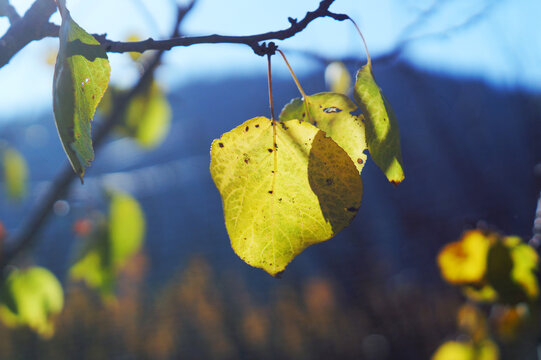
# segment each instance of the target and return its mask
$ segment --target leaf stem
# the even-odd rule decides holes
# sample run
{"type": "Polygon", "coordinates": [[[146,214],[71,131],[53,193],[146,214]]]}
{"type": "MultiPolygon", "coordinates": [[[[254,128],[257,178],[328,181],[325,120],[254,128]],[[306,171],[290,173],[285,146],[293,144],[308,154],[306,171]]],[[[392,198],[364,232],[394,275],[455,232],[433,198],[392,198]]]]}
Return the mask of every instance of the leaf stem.
{"type": "Polygon", "coordinates": [[[284,53],[279,49],[277,49],[277,50],[280,54],[284,60],[296,84],[300,93],[301,93],[305,109],[308,119],[311,123],[315,123],[312,120],[309,110],[309,107],[308,98],[305,93],[301,86],[299,81],[286,58],[284,53]]]}
{"type": "Polygon", "coordinates": [[[269,101],[271,114],[271,118],[274,122],[275,121],[275,117],[273,101],[272,86],[272,81],[271,62],[271,55],[269,54],[267,55],[268,65],[268,85],[269,101]]]}
{"type": "Polygon", "coordinates": [[[348,16],[348,20],[350,20],[356,29],[360,36],[364,45],[367,58],[367,65],[371,66],[371,58],[368,49],[367,44],[363,35],[360,29],[356,23],[352,18],[348,16]]]}
{"type": "MultiPolygon", "coordinates": [[[[267,53],[268,65],[268,81],[269,99],[271,114],[271,118],[273,133],[273,172],[271,188],[271,194],[273,194],[275,190],[276,177],[277,171],[277,137],[276,122],[275,118],[273,101],[272,90],[272,80],[271,59],[271,55],[267,53]]],[[[272,201],[271,204],[275,204],[272,201]]]]}
{"type": "Polygon", "coordinates": [[[306,98],[306,95],[301,86],[295,74],[290,65],[283,52],[279,49],[277,49],[277,50],[280,54],[284,60],[295,82],[297,86],[299,91],[303,97],[304,98],[306,98]]]}

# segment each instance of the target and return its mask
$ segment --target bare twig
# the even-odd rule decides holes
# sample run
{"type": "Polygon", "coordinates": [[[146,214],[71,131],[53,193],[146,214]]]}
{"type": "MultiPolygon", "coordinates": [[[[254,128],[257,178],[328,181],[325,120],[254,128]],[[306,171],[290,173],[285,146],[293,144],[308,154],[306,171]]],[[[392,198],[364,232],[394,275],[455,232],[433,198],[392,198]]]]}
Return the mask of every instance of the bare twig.
{"type": "Polygon", "coordinates": [[[97,36],[98,41],[104,46],[107,52],[114,52],[118,53],[131,52],[143,52],[149,50],[169,50],[174,47],[185,46],[189,46],[197,44],[212,44],[219,43],[242,44],[250,46],[256,54],[261,56],[269,54],[271,50],[264,45],[259,45],[260,42],[272,40],[283,40],[292,37],[306,28],[309,23],[318,18],[329,17],[342,22],[348,18],[346,15],[333,13],[328,10],[334,0],[323,0],[316,10],[307,13],[305,17],[300,21],[290,18],[290,27],[286,29],[259,34],[246,36],[240,36],[212,35],[188,37],[180,37],[157,41],[150,38],[146,40],[137,42],[119,42],[108,40],[103,36],[97,36]]]}
{"type": "Polygon", "coordinates": [[[58,26],[48,22],[50,17],[56,10],[56,6],[53,0],[36,0],[30,8],[20,20],[14,22],[0,40],[0,68],[7,64],[16,53],[26,46],[30,42],[52,36],[58,36],[58,26]]]}
{"type": "MultiPolygon", "coordinates": [[[[11,248],[3,249],[3,253],[0,259],[0,269],[3,269],[24,251],[32,247],[35,241],[37,234],[50,215],[55,202],[65,196],[69,190],[70,185],[77,176],[70,165],[68,163],[65,168],[61,171],[46,192],[44,197],[37,204],[34,211],[20,229],[20,231],[6,241],[6,245],[11,245],[11,248]]],[[[94,149],[97,151],[101,146],[114,127],[122,120],[124,113],[131,100],[139,93],[148,86],[153,76],[154,71],[159,64],[164,51],[163,50],[156,53],[150,60],[138,81],[127,94],[122,97],[118,98],[112,112],[105,120],[103,125],[94,133],[93,140],[94,149]]],[[[177,19],[172,36],[178,36],[179,32],[178,27],[185,16],[193,6],[193,1],[185,7],[179,8],[177,19]]]]}
{"type": "Polygon", "coordinates": [[[8,19],[11,25],[20,20],[21,18],[20,16],[14,7],[10,4],[8,0],[0,0],[0,16],[4,16],[8,17],[8,19]]]}
{"type": "MultiPolygon", "coordinates": [[[[219,43],[242,44],[250,46],[256,54],[262,56],[274,52],[261,42],[272,40],[283,40],[292,37],[306,28],[309,23],[318,18],[329,17],[339,21],[347,20],[348,16],[330,12],[329,7],[335,0],[323,0],[317,9],[309,13],[300,21],[290,18],[290,27],[286,29],[259,34],[246,36],[208,35],[204,36],[182,37],[177,36],[164,40],[155,40],[151,38],[143,41],[133,42],[124,42],[108,40],[105,35],[93,35],[100,42],[107,52],[123,53],[128,52],[142,52],[150,50],[169,50],[175,47],[183,47],[198,44],[215,44],[219,43]]],[[[42,23],[38,26],[28,19],[24,24],[34,35],[30,37],[12,36],[10,51],[4,49],[4,45],[0,40],[0,68],[8,63],[13,55],[31,41],[47,37],[58,36],[58,26],[47,22],[48,17],[43,16],[39,17],[42,23]]],[[[37,0],[35,4],[40,3],[53,3],[53,0],[37,0]]],[[[26,14],[23,20],[27,18],[26,14]]]]}

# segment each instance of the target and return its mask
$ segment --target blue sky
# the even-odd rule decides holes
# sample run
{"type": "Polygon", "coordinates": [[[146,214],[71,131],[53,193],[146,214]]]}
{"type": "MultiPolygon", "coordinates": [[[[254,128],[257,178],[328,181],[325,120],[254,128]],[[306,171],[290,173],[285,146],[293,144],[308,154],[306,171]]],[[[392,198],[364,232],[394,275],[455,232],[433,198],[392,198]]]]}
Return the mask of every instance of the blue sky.
{"type": "MultiPolygon", "coordinates": [[[[429,70],[482,79],[490,83],[507,88],[524,88],[541,93],[541,33],[538,29],[536,16],[541,13],[541,0],[438,0],[434,1],[392,0],[371,1],[365,0],[336,0],[330,10],[348,14],[357,21],[363,32],[373,57],[389,52],[399,43],[406,41],[402,58],[429,70]],[[415,22],[423,14],[423,21],[415,22]]],[[[200,0],[183,25],[183,31],[190,35],[215,33],[237,35],[244,35],[282,29],[288,26],[287,17],[302,18],[306,12],[317,7],[320,0],[262,0],[258,1],[236,0],[200,0]]],[[[145,38],[149,36],[156,38],[166,36],[174,19],[174,0],[66,0],[73,18],[90,33],[107,33],[110,39],[121,40],[133,33],[145,38]]],[[[47,54],[54,53],[59,43],[56,38],[33,43],[18,54],[9,64],[0,70],[0,119],[23,115],[30,118],[50,109],[53,67],[46,63],[47,54]]],[[[253,54],[249,48],[241,45],[197,45],[192,47],[176,49],[168,53],[158,74],[159,78],[169,89],[198,77],[225,77],[266,71],[266,60],[253,54]]],[[[313,21],[303,33],[280,44],[283,49],[299,49],[321,54],[327,57],[364,56],[363,47],[352,25],[327,19],[313,21]]],[[[110,58],[112,67],[112,82],[129,86],[137,74],[126,55],[112,54],[110,58]]],[[[314,69],[315,63],[303,57],[291,56],[290,60],[295,70],[301,74],[314,69]]],[[[11,0],[22,14],[30,5],[32,0],[11,0]]],[[[275,61],[275,68],[278,75],[285,72],[285,67],[279,61],[275,61]]],[[[0,18],[0,35],[8,26],[7,18],[0,18]]],[[[55,14],[52,19],[58,23],[60,18],[55,14]]]]}

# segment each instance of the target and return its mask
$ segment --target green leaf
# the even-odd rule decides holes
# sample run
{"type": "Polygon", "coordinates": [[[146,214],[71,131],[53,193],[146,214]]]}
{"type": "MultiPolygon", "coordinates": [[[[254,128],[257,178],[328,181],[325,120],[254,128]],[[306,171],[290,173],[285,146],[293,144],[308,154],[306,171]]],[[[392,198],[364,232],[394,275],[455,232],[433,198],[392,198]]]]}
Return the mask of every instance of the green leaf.
{"type": "Polygon", "coordinates": [[[54,331],[53,317],[61,312],[63,305],[64,299],[62,287],[58,280],[51,272],[44,268],[38,267],[33,267],[26,270],[16,270],[10,273],[8,277],[2,285],[0,293],[0,317],[7,326],[28,326],[44,337],[50,337],[54,331]]]}
{"type": "Polygon", "coordinates": [[[362,194],[362,182],[355,166],[345,151],[323,132],[307,122],[296,120],[279,123],[273,128],[271,120],[263,117],[256,117],[226,133],[212,143],[210,172],[223,200],[225,222],[232,246],[237,255],[250,265],[263,269],[273,276],[279,275],[289,262],[309,246],[330,239],[350,223],[359,208],[362,194]]]}
{"type": "Polygon", "coordinates": [[[359,116],[351,114],[358,110],[357,106],[346,95],[325,92],[316,94],[311,96],[307,96],[307,106],[309,110],[309,116],[306,115],[306,107],[304,102],[299,98],[294,99],[284,107],[280,115],[280,120],[283,121],[297,119],[309,121],[314,125],[325,132],[329,136],[341,147],[348,153],[360,174],[368,156],[364,152],[367,148],[365,136],[365,129],[362,115],[359,116]]]}
{"type": "Polygon", "coordinates": [[[21,200],[26,195],[27,189],[28,168],[24,157],[16,150],[12,148],[7,148],[3,151],[2,158],[5,190],[9,197],[14,200],[21,200]]]}
{"type": "Polygon", "coordinates": [[[59,33],[60,45],[55,67],[53,91],[53,108],[58,131],[63,147],[74,170],[82,178],[86,169],[94,157],[91,136],[91,128],[90,124],[96,108],[107,88],[110,74],[110,68],[106,53],[98,41],[75,23],[66,9],[62,4],[62,21],[59,33]]]}
{"type": "Polygon", "coordinates": [[[325,81],[327,85],[331,92],[346,95],[351,92],[351,88],[352,80],[349,72],[343,62],[338,61],[334,61],[327,66],[325,70],[325,81]]]}
{"type": "Polygon", "coordinates": [[[404,178],[398,123],[393,110],[381,91],[374,78],[370,62],[358,71],[354,88],[354,99],[360,107],[365,117],[367,140],[368,147],[370,154],[374,161],[385,174],[389,181],[395,185],[399,184],[404,178]]]}
{"type": "Polygon", "coordinates": [[[97,219],[97,225],[87,239],[87,244],[80,254],[78,259],[70,270],[70,277],[75,280],[82,280],[90,287],[98,289],[105,298],[112,296],[116,274],[126,263],[130,258],[138,252],[141,247],[145,233],[145,220],[143,212],[138,202],[130,195],[113,191],[111,197],[108,221],[101,219],[97,219]]]}
{"type": "Polygon", "coordinates": [[[171,122],[171,108],[168,100],[160,87],[153,81],[150,86],[142,93],[134,97],[131,101],[126,112],[125,119],[125,127],[124,131],[127,135],[135,138],[138,144],[146,148],[152,148],[160,144],[168,133],[171,122]]]}

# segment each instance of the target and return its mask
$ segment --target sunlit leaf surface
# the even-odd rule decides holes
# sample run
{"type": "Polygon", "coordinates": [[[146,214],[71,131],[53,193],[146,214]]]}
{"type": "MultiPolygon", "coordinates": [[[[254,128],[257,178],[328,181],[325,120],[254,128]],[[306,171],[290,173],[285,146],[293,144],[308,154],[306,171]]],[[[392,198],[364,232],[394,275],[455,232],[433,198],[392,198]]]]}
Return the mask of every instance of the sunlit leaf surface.
{"type": "Polygon", "coordinates": [[[271,119],[257,117],[246,122],[214,141],[211,148],[211,174],[222,197],[226,225],[234,251],[248,264],[263,269],[274,276],[282,272],[290,261],[308,246],[330,239],[351,222],[360,205],[362,193],[362,182],[355,166],[345,151],[311,124],[298,120],[287,121],[276,125],[276,135],[274,139],[271,119]]]}
{"type": "Polygon", "coordinates": [[[398,123],[393,110],[381,91],[373,76],[371,65],[370,63],[361,68],[357,73],[356,82],[354,86],[354,99],[360,107],[365,117],[367,140],[368,148],[371,156],[380,169],[383,171],[390,182],[396,185],[400,183],[404,178],[398,123]]]}
{"type": "Polygon", "coordinates": [[[333,93],[320,93],[311,96],[307,96],[307,105],[299,98],[294,99],[284,107],[280,115],[280,120],[283,121],[297,119],[308,121],[323,131],[348,153],[360,173],[366,161],[367,156],[364,152],[367,148],[365,136],[365,128],[362,115],[353,115],[359,108],[345,95],[333,93]],[[305,114],[308,107],[309,115],[305,114]]]}
{"type": "Polygon", "coordinates": [[[97,40],[80,27],[72,19],[68,11],[64,7],[61,12],[62,20],[59,33],[60,45],[55,67],[53,91],[53,106],[57,128],[64,149],[75,172],[82,178],[86,169],[94,158],[94,154],[91,140],[91,128],[90,123],[94,115],[95,110],[109,84],[110,68],[106,53],[97,40]]]}
{"type": "Polygon", "coordinates": [[[63,306],[64,298],[62,287],[58,280],[51,272],[44,268],[38,267],[34,267],[24,270],[13,270],[2,285],[0,295],[0,316],[4,323],[10,326],[28,326],[41,335],[45,337],[51,336],[54,331],[53,317],[61,311],[63,306]]]}

